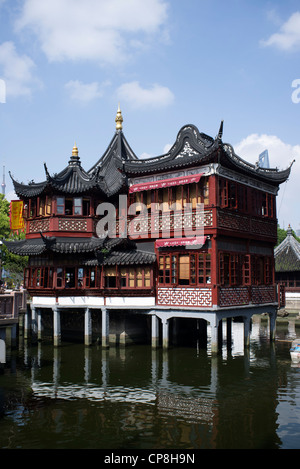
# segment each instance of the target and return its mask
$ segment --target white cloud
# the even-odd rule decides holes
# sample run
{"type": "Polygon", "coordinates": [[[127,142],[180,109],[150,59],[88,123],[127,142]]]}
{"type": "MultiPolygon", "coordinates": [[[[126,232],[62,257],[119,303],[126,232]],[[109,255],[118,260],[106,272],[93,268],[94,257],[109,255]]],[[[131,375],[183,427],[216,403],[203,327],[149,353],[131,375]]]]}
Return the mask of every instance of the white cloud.
{"type": "Polygon", "coordinates": [[[6,95],[15,97],[22,96],[30,96],[33,87],[40,82],[34,77],[35,65],[31,58],[26,55],[19,55],[16,50],[15,46],[13,42],[5,42],[0,45],[0,70],[1,78],[5,81],[6,89],[6,95]]]}
{"type": "Polygon", "coordinates": [[[294,12],[287,21],[283,24],[278,32],[272,35],[266,41],[261,41],[262,45],[267,46],[274,46],[282,50],[294,50],[300,48],[300,12],[294,12]]]}
{"type": "Polygon", "coordinates": [[[16,23],[16,30],[20,31],[28,27],[37,37],[45,54],[50,61],[77,60],[93,60],[106,63],[118,63],[126,58],[129,46],[133,47],[134,42],[139,43],[147,40],[152,34],[160,34],[167,17],[167,4],[165,0],[112,0],[52,0],[48,2],[39,0],[25,0],[23,9],[20,17],[16,23]]]}
{"type": "Polygon", "coordinates": [[[266,149],[268,149],[270,163],[270,167],[277,167],[280,169],[284,169],[289,166],[290,162],[297,157],[300,159],[300,145],[293,146],[282,141],[281,139],[274,135],[260,134],[251,134],[234,146],[235,151],[239,156],[253,164],[258,161],[259,154],[266,149]]]}
{"type": "Polygon", "coordinates": [[[141,87],[138,81],[129,82],[122,85],[117,89],[117,96],[120,101],[125,101],[129,103],[133,108],[160,108],[168,106],[174,101],[174,96],[172,92],[166,87],[156,84],[152,85],[152,87],[148,89],[141,87]]]}
{"type": "Polygon", "coordinates": [[[86,104],[94,100],[102,97],[104,93],[104,88],[110,84],[109,82],[105,82],[101,84],[97,82],[87,83],[83,83],[77,80],[72,80],[65,84],[65,88],[68,92],[72,100],[78,101],[82,103],[82,104],[86,104]]]}
{"type": "Polygon", "coordinates": [[[258,161],[258,155],[267,149],[269,154],[270,167],[281,169],[286,169],[294,159],[296,160],[292,168],[290,176],[288,181],[280,186],[280,188],[277,199],[277,216],[281,227],[286,226],[290,223],[295,230],[300,228],[300,208],[296,201],[299,193],[300,167],[300,145],[291,145],[284,142],[276,136],[264,134],[251,134],[234,146],[235,152],[243,159],[253,164],[258,161]]]}

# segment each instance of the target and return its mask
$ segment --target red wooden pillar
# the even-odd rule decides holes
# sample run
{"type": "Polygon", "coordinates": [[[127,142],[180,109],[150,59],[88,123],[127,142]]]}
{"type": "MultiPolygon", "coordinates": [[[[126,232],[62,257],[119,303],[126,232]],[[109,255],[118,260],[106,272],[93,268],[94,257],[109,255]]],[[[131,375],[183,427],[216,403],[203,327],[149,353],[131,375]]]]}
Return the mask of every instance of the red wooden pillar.
{"type": "Polygon", "coordinates": [[[218,272],[219,268],[218,263],[218,254],[216,237],[212,235],[211,240],[211,273],[212,295],[212,302],[213,306],[218,304],[218,272]]]}
{"type": "Polygon", "coordinates": [[[209,205],[216,206],[218,205],[218,191],[217,176],[215,175],[211,175],[209,179],[209,205]]]}

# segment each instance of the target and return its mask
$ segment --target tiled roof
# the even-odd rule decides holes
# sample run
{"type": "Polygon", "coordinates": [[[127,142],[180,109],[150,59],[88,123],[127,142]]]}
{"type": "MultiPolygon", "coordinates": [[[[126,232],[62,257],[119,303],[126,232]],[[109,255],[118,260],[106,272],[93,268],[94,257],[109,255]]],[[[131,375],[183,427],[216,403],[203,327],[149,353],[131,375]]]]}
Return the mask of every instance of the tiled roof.
{"type": "Polygon", "coordinates": [[[296,240],[292,234],[292,230],[289,228],[287,232],[287,235],[280,245],[276,247],[274,251],[275,259],[275,268],[276,272],[283,272],[300,271],[300,243],[296,240]]]}
{"type": "Polygon", "coordinates": [[[41,237],[36,239],[29,239],[17,241],[10,241],[2,240],[7,248],[11,253],[23,256],[33,255],[38,255],[42,253],[46,250],[44,241],[41,237]]]}
{"type": "Polygon", "coordinates": [[[223,122],[217,136],[213,138],[199,131],[194,125],[187,125],[181,128],[174,144],[167,153],[153,158],[138,159],[127,142],[122,130],[117,130],[102,157],[86,172],[82,167],[78,156],[71,158],[67,167],[58,174],[51,176],[45,166],[47,180],[40,183],[31,183],[27,185],[17,182],[12,178],[16,194],[20,197],[34,197],[40,195],[48,188],[62,193],[75,194],[86,193],[94,189],[99,190],[108,197],[110,197],[128,187],[128,177],[132,177],[209,163],[219,163],[269,183],[276,185],[286,181],[290,173],[291,165],[286,169],[280,172],[277,168],[273,169],[261,168],[245,161],[236,155],[232,146],[222,142],[223,122]]]}
{"type": "Polygon", "coordinates": [[[88,259],[84,261],[84,265],[94,266],[99,265],[108,265],[106,266],[121,265],[125,266],[128,265],[150,265],[155,263],[156,259],[156,254],[143,251],[135,250],[122,251],[118,250],[119,251],[112,251],[108,254],[103,256],[98,256],[88,259]]]}
{"type": "Polygon", "coordinates": [[[129,246],[131,249],[133,243],[124,238],[116,238],[112,239],[108,238],[103,239],[94,237],[88,238],[50,237],[46,237],[41,234],[41,237],[37,238],[18,241],[9,241],[3,240],[3,242],[7,247],[9,251],[15,254],[23,256],[30,256],[39,255],[44,252],[49,251],[60,253],[93,253],[103,249],[111,250],[117,248],[129,246]]]}
{"type": "Polygon", "coordinates": [[[97,172],[95,172],[90,175],[84,171],[80,164],[72,164],[68,163],[70,164],[61,172],[57,175],[53,176],[48,175],[48,184],[52,186],[55,189],[60,192],[71,194],[75,194],[88,192],[92,189],[97,187],[97,172]]]}
{"type": "Polygon", "coordinates": [[[122,238],[102,239],[93,237],[91,238],[68,238],[44,237],[42,234],[39,238],[16,241],[9,241],[3,240],[9,251],[15,254],[23,256],[32,256],[39,255],[47,251],[63,254],[86,254],[87,258],[84,265],[132,265],[153,264],[157,256],[153,253],[142,251],[136,249],[136,244],[126,238],[122,238]]]}
{"type": "Polygon", "coordinates": [[[18,182],[10,175],[13,182],[16,194],[20,197],[36,197],[43,193],[46,189],[51,190],[51,189],[59,193],[72,194],[80,194],[85,193],[95,188],[98,188],[98,175],[99,169],[97,169],[93,172],[89,174],[82,168],[79,157],[74,157],[72,156],[67,167],[65,168],[58,174],[51,176],[48,171],[47,166],[45,165],[46,180],[40,183],[36,183],[32,182],[28,185],[18,182]]]}
{"type": "Polygon", "coordinates": [[[129,251],[112,251],[103,261],[103,265],[130,265],[153,264],[156,259],[156,255],[153,253],[135,250],[129,251]]]}
{"type": "Polygon", "coordinates": [[[124,170],[128,176],[135,176],[182,168],[198,164],[217,163],[222,163],[225,167],[229,167],[269,183],[277,185],[283,183],[288,177],[290,173],[292,163],[287,169],[280,171],[277,168],[273,169],[265,169],[247,162],[238,156],[231,145],[222,142],[223,123],[221,123],[220,129],[215,139],[199,131],[194,125],[189,125],[182,127],[177,136],[176,142],[166,154],[157,157],[141,160],[126,161],[124,164],[124,170]]]}

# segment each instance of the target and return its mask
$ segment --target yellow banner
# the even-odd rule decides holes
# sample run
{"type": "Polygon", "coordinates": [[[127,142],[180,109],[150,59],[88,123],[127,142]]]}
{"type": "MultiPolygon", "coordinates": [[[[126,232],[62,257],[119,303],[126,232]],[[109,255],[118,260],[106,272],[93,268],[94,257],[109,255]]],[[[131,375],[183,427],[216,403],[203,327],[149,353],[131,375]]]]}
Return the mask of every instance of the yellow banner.
{"type": "Polygon", "coordinates": [[[15,230],[24,229],[23,208],[23,201],[19,200],[15,200],[10,202],[10,226],[11,230],[15,230]]]}

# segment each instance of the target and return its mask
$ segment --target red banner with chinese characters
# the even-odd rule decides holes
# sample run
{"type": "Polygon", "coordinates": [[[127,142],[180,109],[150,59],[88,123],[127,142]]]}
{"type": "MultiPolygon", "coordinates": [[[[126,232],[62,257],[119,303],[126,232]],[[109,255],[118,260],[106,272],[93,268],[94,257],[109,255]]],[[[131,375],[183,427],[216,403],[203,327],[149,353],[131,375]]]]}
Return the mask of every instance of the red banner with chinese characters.
{"type": "Polygon", "coordinates": [[[191,175],[160,180],[155,182],[141,183],[133,185],[129,188],[129,193],[131,193],[149,190],[153,190],[161,188],[173,187],[174,186],[194,183],[198,183],[203,173],[199,174],[191,175]]]}
{"type": "Polygon", "coordinates": [[[24,230],[23,208],[23,201],[19,200],[12,200],[10,203],[10,227],[12,231],[20,230],[24,230]]]}
{"type": "Polygon", "coordinates": [[[207,237],[203,236],[199,236],[201,237],[179,238],[163,239],[155,241],[155,246],[156,248],[169,247],[190,246],[197,246],[201,245],[202,246],[205,242],[207,237]]]}

